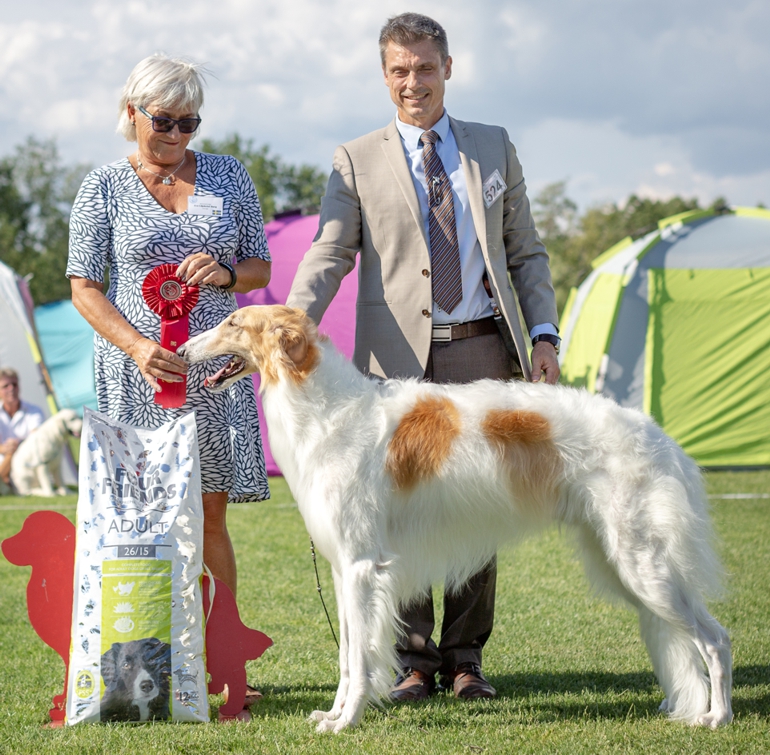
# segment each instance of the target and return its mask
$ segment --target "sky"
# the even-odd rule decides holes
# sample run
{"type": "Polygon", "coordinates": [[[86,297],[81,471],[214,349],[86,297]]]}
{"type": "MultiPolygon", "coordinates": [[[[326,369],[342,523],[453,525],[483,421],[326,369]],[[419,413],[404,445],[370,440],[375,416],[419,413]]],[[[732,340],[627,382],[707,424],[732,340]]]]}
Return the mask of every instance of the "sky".
{"type": "Polygon", "coordinates": [[[631,193],[650,198],[696,197],[705,204],[720,196],[737,205],[770,204],[770,2],[764,0],[417,0],[409,4],[387,0],[184,0],[0,0],[0,156],[9,154],[28,137],[55,138],[64,162],[100,165],[130,154],[135,146],[115,134],[119,94],[133,66],[156,51],[192,58],[210,70],[201,134],[216,139],[235,132],[293,163],[310,163],[328,172],[335,146],[386,124],[396,113],[382,79],[377,42],[380,27],[389,16],[408,10],[429,14],[446,28],[454,64],[444,101],[455,118],[503,125],[517,148],[531,196],[553,181],[567,181],[567,193],[582,209],[605,202],[623,202],[631,193]]]}

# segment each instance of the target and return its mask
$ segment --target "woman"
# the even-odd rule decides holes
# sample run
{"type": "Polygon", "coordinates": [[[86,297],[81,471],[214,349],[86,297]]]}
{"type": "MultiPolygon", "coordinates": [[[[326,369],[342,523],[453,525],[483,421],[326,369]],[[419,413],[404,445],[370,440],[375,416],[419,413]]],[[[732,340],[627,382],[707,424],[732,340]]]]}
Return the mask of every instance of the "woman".
{"type": "Polygon", "coordinates": [[[130,74],[120,101],[118,132],[137,144],[137,150],[126,158],[91,172],[84,180],[71,213],[68,276],[71,280],[73,304],[95,330],[95,368],[99,410],[134,426],[155,427],[195,409],[198,426],[204,515],[204,560],[214,574],[236,592],[236,561],[226,525],[227,501],[258,501],[269,497],[255,399],[250,381],[239,381],[228,392],[213,394],[203,388],[204,371],[192,366],[187,377],[187,403],[180,409],[164,409],[154,403],[154,392],[162,390],[158,380],[178,382],[188,370],[185,361],[159,345],[160,318],[148,308],[142,296],[143,279],[155,267],[169,262],[178,265],[176,274],[189,285],[199,285],[199,300],[190,314],[190,336],[215,326],[238,307],[233,294],[267,286],[271,267],[258,197],[245,168],[233,157],[196,153],[186,148],[200,126],[199,110],[203,102],[203,83],[199,67],[189,62],[157,54],[142,60],[130,74]],[[103,293],[104,270],[109,268],[109,290],[103,293]]]}

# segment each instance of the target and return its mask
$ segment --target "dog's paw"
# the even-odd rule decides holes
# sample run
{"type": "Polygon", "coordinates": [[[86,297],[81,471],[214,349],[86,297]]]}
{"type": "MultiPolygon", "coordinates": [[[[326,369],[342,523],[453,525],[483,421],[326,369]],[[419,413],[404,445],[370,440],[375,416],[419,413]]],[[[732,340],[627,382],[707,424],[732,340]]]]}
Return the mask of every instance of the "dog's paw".
{"type": "Polygon", "coordinates": [[[320,733],[330,732],[337,734],[350,727],[352,724],[344,718],[340,718],[337,720],[333,720],[329,719],[321,721],[316,727],[316,731],[320,733]]]}
{"type": "Polygon", "coordinates": [[[325,721],[335,721],[341,716],[341,711],[336,711],[334,708],[329,711],[314,710],[309,717],[309,721],[319,723],[325,721]]]}
{"type": "Polygon", "coordinates": [[[669,709],[669,703],[667,698],[664,698],[664,699],[661,703],[658,708],[658,711],[662,713],[667,713],[669,709]]]}
{"type": "Polygon", "coordinates": [[[696,725],[715,729],[721,726],[729,724],[732,720],[733,716],[731,711],[712,711],[708,713],[697,717],[694,723],[696,725]]]}

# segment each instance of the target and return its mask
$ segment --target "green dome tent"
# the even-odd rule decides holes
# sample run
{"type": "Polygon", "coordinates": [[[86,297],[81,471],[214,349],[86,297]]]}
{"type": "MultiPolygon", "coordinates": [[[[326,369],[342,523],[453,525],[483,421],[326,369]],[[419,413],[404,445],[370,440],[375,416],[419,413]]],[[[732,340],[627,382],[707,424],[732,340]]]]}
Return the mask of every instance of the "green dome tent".
{"type": "Polygon", "coordinates": [[[694,211],[660,221],[658,230],[635,241],[628,237],[598,257],[587,280],[570,294],[561,323],[562,347],[562,381],[612,398],[622,405],[648,412],[704,468],[770,466],[770,211],[758,208],[735,208],[726,212],[694,211]]]}

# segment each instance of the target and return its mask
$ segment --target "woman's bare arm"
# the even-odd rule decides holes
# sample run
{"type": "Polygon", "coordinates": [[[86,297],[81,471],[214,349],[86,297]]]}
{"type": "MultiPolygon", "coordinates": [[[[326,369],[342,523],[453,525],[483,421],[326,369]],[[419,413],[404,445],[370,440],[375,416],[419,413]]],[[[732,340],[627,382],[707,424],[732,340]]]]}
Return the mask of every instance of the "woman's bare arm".
{"type": "Polygon", "coordinates": [[[103,294],[103,283],[73,276],[71,282],[73,304],[79,312],[94,329],[100,335],[123,351],[135,361],[146,381],[157,391],[161,390],[159,379],[169,382],[178,382],[182,381],[181,374],[187,373],[187,364],[174,353],[162,348],[157,342],[144,337],[126,320],[103,294]]]}

